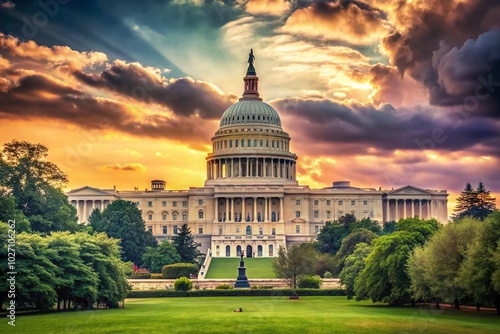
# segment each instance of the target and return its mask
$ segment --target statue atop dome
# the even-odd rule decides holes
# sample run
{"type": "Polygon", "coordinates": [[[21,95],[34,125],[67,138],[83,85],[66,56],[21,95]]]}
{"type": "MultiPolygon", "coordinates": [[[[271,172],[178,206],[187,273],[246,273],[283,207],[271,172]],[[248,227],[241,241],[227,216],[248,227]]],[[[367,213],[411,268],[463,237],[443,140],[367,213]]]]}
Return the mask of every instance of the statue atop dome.
{"type": "Polygon", "coordinates": [[[255,59],[255,56],[253,54],[253,50],[252,48],[249,54],[248,62],[250,65],[251,66],[252,66],[255,59]]]}

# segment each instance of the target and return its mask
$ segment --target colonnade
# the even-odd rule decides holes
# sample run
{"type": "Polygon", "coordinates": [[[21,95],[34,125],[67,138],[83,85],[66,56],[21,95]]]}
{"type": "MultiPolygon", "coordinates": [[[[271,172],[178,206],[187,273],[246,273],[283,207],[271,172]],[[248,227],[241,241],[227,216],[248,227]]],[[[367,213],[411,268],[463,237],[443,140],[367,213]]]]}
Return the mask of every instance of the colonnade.
{"type": "Polygon", "coordinates": [[[271,222],[269,221],[283,222],[284,202],[283,197],[217,197],[215,201],[215,222],[271,222]],[[223,208],[219,211],[220,201],[224,201],[223,208]],[[276,203],[273,207],[273,200],[279,200],[279,208],[276,203]],[[262,205],[259,205],[260,201],[264,201],[262,205]],[[239,205],[234,205],[237,200],[239,205]],[[246,207],[250,205],[250,209],[246,207]]]}
{"type": "Polygon", "coordinates": [[[98,208],[101,212],[112,202],[109,200],[71,200],[71,204],[77,209],[78,223],[86,223],[90,215],[95,208],[98,208]]]}
{"type": "Polygon", "coordinates": [[[437,216],[433,209],[432,200],[426,199],[386,199],[384,202],[385,221],[389,221],[393,220],[397,221],[402,218],[411,217],[417,216],[422,219],[429,219],[437,216]]]}
{"type": "Polygon", "coordinates": [[[219,158],[213,159],[207,162],[207,179],[210,180],[222,178],[243,177],[274,177],[292,180],[296,180],[296,162],[292,159],[271,158],[250,157],[246,158],[219,158]]]}

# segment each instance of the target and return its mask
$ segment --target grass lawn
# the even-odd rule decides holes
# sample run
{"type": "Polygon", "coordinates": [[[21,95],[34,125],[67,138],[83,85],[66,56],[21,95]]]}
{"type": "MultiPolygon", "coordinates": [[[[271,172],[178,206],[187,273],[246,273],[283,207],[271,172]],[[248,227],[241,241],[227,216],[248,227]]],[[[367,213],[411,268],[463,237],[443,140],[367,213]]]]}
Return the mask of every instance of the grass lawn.
{"type": "Polygon", "coordinates": [[[407,307],[389,307],[369,302],[361,302],[347,301],[345,297],[302,297],[298,300],[290,300],[285,297],[200,297],[196,298],[165,298],[133,299],[127,300],[125,309],[84,311],[46,314],[42,315],[23,316],[16,318],[16,327],[8,326],[6,317],[0,325],[0,333],[33,333],[37,334],[54,333],[82,334],[99,333],[145,333],[149,334],[162,333],[172,334],[177,333],[287,333],[426,333],[446,333],[455,334],[472,333],[483,334],[500,332],[500,317],[493,313],[469,311],[439,310],[407,307]],[[243,307],[243,313],[234,313],[233,309],[243,307]]]}
{"type": "MultiPolygon", "coordinates": [[[[237,268],[239,267],[240,258],[213,258],[209,267],[209,269],[205,278],[208,279],[236,279],[238,272],[237,268]]],[[[276,278],[272,268],[272,264],[275,258],[244,258],[247,276],[250,279],[255,279],[276,278]]]]}

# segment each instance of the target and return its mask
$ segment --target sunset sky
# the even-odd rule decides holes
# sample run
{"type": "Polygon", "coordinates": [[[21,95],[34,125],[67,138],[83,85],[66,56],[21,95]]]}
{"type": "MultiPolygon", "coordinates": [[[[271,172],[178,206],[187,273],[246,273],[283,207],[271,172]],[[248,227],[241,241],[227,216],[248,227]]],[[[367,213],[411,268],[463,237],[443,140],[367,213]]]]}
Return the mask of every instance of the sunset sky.
{"type": "Polygon", "coordinates": [[[218,128],[220,116],[242,94],[249,49],[253,47],[261,97],[279,111],[284,128],[292,137],[291,150],[299,156],[297,172],[300,184],[324,188],[336,180],[349,180],[355,186],[391,189],[410,184],[423,188],[446,189],[450,192],[449,211],[451,215],[457,195],[469,181],[475,186],[482,180],[495,197],[500,198],[500,0],[413,0],[301,1],[266,0],[80,1],[72,0],[0,1],[0,144],[15,139],[41,143],[49,148],[49,158],[70,176],[67,190],[85,186],[122,189],[148,188],[151,179],[165,179],[169,190],[203,186],[206,177],[205,156],[211,149],[210,138],[218,128]]]}

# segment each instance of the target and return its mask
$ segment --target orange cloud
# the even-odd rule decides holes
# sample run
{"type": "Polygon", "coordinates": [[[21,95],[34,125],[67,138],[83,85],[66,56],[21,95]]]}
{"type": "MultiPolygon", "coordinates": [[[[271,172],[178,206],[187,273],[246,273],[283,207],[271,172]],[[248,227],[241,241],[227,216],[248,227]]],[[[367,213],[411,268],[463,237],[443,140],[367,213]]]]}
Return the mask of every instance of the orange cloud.
{"type": "Polygon", "coordinates": [[[246,11],[251,14],[256,15],[261,14],[265,15],[278,16],[282,15],[287,12],[291,9],[291,3],[287,1],[283,0],[249,0],[246,6],[246,11]]]}
{"type": "Polygon", "coordinates": [[[363,45],[375,43],[382,39],[387,33],[390,27],[389,23],[383,19],[380,11],[369,8],[361,8],[356,3],[337,2],[331,3],[320,2],[309,5],[308,7],[296,10],[287,20],[281,31],[328,40],[337,40],[357,45],[363,45]]]}
{"type": "Polygon", "coordinates": [[[103,172],[107,172],[126,171],[136,171],[143,172],[147,170],[147,169],[143,164],[139,163],[129,163],[123,164],[115,163],[117,164],[109,165],[104,165],[99,167],[99,170],[103,172]]]}

